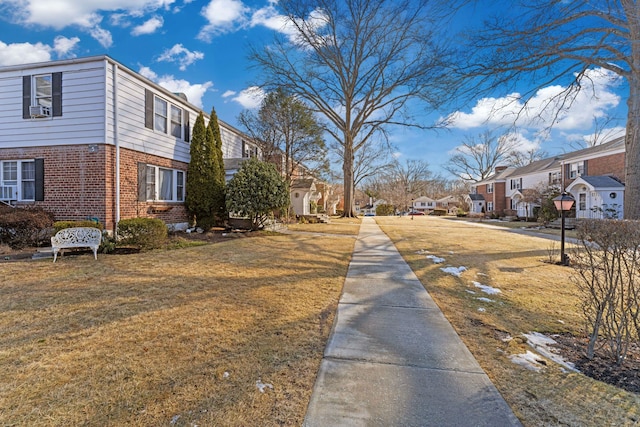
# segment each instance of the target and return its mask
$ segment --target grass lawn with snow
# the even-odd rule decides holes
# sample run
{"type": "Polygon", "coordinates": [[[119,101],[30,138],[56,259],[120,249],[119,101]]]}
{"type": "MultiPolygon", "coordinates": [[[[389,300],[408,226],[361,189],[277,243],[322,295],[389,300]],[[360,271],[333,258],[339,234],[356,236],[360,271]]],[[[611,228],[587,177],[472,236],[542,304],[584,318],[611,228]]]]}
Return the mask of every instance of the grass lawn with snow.
{"type": "Polygon", "coordinates": [[[192,426],[301,426],[331,326],[355,240],[350,237],[262,234],[257,237],[231,239],[221,243],[172,250],[126,255],[100,255],[96,262],[91,255],[65,256],[54,264],[50,260],[9,262],[0,265],[0,424],[32,426],[92,425],[145,426],[173,425],[192,426]]]}
{"type": "Polygon", "coordinates": [[[391,239],[517,415],[526,426],[555,425],[584,426],[619,425],[637,425],[640,421],[640,396],[594,380],[551,361],[530,345],[531,341],[540,341],[538,333],[548,336],[567,333],[579,336],[584,332],[576,285],[571,280],[573,269],[549,263],[550,240],[479,226],[468,222],[425,216],[411,220],[407,217],[376,217],[377,222],[391,239]]]}

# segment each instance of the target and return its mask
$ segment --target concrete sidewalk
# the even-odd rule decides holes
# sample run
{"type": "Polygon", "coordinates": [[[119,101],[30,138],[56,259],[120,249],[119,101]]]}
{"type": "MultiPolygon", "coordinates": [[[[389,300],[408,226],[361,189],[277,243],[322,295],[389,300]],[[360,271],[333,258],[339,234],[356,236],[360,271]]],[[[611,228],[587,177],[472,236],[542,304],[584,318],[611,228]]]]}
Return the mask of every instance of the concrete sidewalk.
{"type": "Polygon", "coordinates": [[[519,421],[389,239],[380,229],[372,218],[364,218],[360,230],[338,308],[333,330],[328,342],[304,422],[306,427],[368,426],[521,426],[519,421]]]}

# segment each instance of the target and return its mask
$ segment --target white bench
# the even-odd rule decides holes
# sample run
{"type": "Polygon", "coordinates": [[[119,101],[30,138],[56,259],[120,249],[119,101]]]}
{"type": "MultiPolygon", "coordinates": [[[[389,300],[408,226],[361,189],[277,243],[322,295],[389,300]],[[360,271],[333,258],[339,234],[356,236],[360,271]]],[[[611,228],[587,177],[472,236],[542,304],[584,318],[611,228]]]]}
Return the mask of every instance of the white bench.
{"type": "Polygon", "coordinates": [[[100,229],[91,227],[73,227],[58,231],[51,239],[51,243],[54,256],[53,262],[56,262],[58,252],[62,249],[77,248],[88,248],[93,249],[94,257],[97,261],[97,252],[102,240],[102,233],[100,229]]]}

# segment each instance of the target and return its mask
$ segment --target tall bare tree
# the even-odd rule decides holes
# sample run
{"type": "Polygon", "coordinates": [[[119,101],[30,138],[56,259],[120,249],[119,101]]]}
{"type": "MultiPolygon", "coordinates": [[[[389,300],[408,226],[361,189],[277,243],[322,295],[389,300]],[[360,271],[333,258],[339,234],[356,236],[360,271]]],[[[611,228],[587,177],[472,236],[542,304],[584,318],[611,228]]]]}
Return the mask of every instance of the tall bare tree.
{"type": "Polygon", "coordinates": [[[535,88],[522,96],[526,98],[540,88],[569,78],[573,83],[550,104],[560,109],[574,101],[575,96],[583,87],[581,80],[589,77],[588,69],[600,67],[624,78],[628,86],[628,108],[626,130],[625,199],[624,216],[628,219],[640,219],[640,2],[633,0],[573,1],[542,0],[512,2],[509,8],[500,8],[495,17],[487,21],[484,30],[477,32],[470,54],[476,51],[476,59],[469,58],[468,66],[464,68],[464,74],[471,77],[474,85],[481,83],[495,89],[496,85],[514,88],[524,80],[537,83],[535,88]]]}
{"type": "Polygon", "coordinates": [[[543,150],[534,148],[524,151],[516,149],[510,151],[506,156],[506,161],[509,166],[522,167],[530,164],[534,162],[545,158],[549,156],[547,152],[543,150]]]}
{"type": "Polygon", "coordinates": [[[238,120],[251,136],[262,143],[264,159],[279,160],[283,157],[281,164],[287,182],[290,186],[293,179],[302,167],[314,175],[321,175],[328,167],[325,142],[323,138],[323,129],[305,103],[286,93],[280,88],[264,97],[258,113],[246,109],[239,115],[238,120]]]}
{"type": "Polygon", "coordinates": [[[400,209],[405,209],[410,205],[410,201],[414,198],[425,195],[432,182],[433,174],[429,168],[429,164],[423,160],[407,160],[404,164],[396,160],[386,171],[367,183],[367,188],[364,193],[371,194],[375,194],[380,198],[400,209]]]}
{"type": "Polygon", "coordinates": [[[493,173],[495,168],[505,162],[511,152],[515,150],[516,146],[516,141],[507,135],[496,137],[492,132],[486,131],[475,137],[467,136],[460,146],[456,148],[455,152],[444,166],[447,171],[459,178],[467,181],[476,182],[482,181],[488,177],[493,173]]]}
{"type": "Polygon", "coordinates": [[[266,84],[281,87],[305,100],[326,119],[328,133],[341,145],[344,188],[344,216],[355,216],[354,201],[354,155],[378,134],[395,125],[423,126],[408,115],[408,101],[419,100],[429,111],[451,97],[450,71],[449,64],[454,56],[445,39],[446,16],[451,12],[452,2],[439,0],[282,0],[277,4],[287,18],[287,36],[279,36],[264,49],[254,48],[250,56],[263,73],[266,84]]]}

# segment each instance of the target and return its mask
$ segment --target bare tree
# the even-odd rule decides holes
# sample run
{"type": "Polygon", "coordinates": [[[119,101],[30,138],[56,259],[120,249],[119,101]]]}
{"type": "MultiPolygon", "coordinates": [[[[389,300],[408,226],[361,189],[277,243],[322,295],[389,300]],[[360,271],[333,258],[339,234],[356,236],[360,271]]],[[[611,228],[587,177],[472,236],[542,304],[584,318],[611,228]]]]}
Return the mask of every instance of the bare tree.
{"type": "Polygon", "coordinates": [[[409,206],[410,202],[413,198],[425,195],[433,174],[430,170],[427,162],[423,160],[407,160],[404,164],[396,160],[389,169],[375,180],[369,183],[366,193],[376,194],[380,197],[397,208],[403,209],[409,206]]]}
{"type": "Polygon", "coordinates": [[[357,188],[361,182],[377,175],[384,174],[390,170],[393,166],[392,147],[383,142],[375,144],[373,142],[366,144],[354,154],[354,187],[357,188]]]}
{"type": "Polygon", "coordinates": [[[277,3],[287,18],[287,35],[278,37],[264,49],[253,48],[251,58],[261,70],[266,84],[281,87],[305,100],[326,119],[328,133],[341,145],[344,188],[344,216],[355,216],[354,203],[354,155],[376,135],[384,132],[390,126],[423,126],[408,116],[407,105],[409,101],[422,101],[429,110],[451,97],[450,70],[449,64],[453,57],[452,51],[444,41],[446,16],[451,13],[452,2],[439,0],[284,0],[277,3]]]}
{"type": "Polygon", "coordinates": [[[497,16],[485,23],[484,29],[476,33],[470,54],[476,53],[475,59],[469,58],[468,66],[464,67],[463,74],[470,76],[474,86],[484,84],[493,90],[498,86],[515,88],[523,81],[537,83],[532,90],[521,95],[526,99],[541,88],[569,77],[572,83],[549,104],[559,111],[572,103],[577,93],[585,87],[583,79],[589,78],[589,70],[594,67],[600,67],[626,79],[629,92],[626,130],[625,199],[624,216],[628,219],[640,219],[640,65],[640,2],[630,0],[572,1],[543,0],[539,1],[520,1],[507,8],[501,8],[497,16]]]}
{"type": "Polygon", "coordinates": [[[457,177],[467,181],[478,182],[483,180],[490,176],[496,167],[506,160],[508,156],[515,148],[516,141],[507,135],[496,137],[489,131],[480,134],[478,137],[466,137],[464,142],[459,146],[444,167],[448,171],[457,177]]]}
{"type": "Polygon", "coordinates": [[[547,152],[543,150],[533,148],[526,151],[514,150],[510,151],[506,156],[506,162],[511,166],[518,167],[522,167],[530,164],[536,161],[541,160],[549,156],[547,152]]]}
{"type": "Polygon", "coordinates": [[[242,111],[238,119],[248,133],[262,144],[264,158],[275,162],[280,166],[289,186],[295,176],[302,167],[314,175],[320,175],[328,166],[325,142],[323,138],[323,130],[311,111],[303,102],[279,89],[270,93],[265,97],[257,114],[249,110],[242,111]]]}

